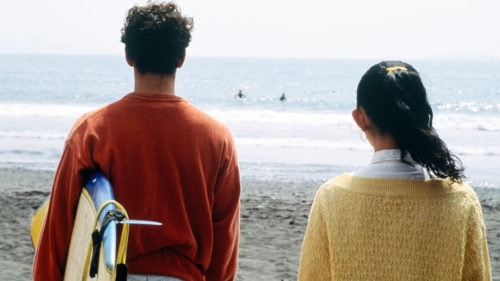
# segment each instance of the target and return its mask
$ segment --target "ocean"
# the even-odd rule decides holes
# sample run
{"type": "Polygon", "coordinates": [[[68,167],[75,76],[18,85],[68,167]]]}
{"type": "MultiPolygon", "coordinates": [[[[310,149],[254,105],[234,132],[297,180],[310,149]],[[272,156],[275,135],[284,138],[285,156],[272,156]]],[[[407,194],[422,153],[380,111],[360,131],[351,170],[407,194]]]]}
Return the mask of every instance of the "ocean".
{"type": "MultiPolygon", "coordinates": [[[[370,146],[352,120],[351,111],[355,106],[355,91],[360,78],[369,67],[379,61],[373,60],[210,58],[188,57],[184,66],[177,72],[176,93],[228,126],[235,137],[242,176],[250,179],[289,182],[306,181],[324,181],[340,173],[352,171],[368,163],[372,154],[370,146]],[[241,90],[245,98],[234,97],[241,90]],[[284,93],[286,100],[279,100],[284,93]]],[[[9,167],[44,170],[55,170],[67,135],[74,121],[83,113],[119,99],[133,89],[133,72],[121,56],[12,55],[0,55],[0,167],[9,167]]],[[[466,169],[467,181],[477,187],[500,188],[500,179],[497,166],[500,162],[500,60],[448,60],[430,59],[409,61],[420,73],[427,88],[435,116],[435,127],[453,153],[460,157],[466,169]]]]}

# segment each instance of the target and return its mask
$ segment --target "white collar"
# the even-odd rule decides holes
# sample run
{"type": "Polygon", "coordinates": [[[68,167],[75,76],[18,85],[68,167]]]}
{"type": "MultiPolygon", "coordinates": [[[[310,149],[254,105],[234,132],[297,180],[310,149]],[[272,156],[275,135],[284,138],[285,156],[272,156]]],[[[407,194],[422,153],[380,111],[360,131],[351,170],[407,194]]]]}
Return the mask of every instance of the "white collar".
{"type": "Polygon", "coordinates": [[[411,157],[408,152],[403,159],[405,161],[401,161],[401,153],[399,149],[389,149],[387,150],[381,150],[374,153],[372,157],[371,162],[368,166],[359,169],[352,174],[356,176],[371,178],[392,178],[415,179],[422,179],[429,178],[427,172],[417,163],[411,157]]]}
{"type": "MultiPolygon", "coordinates": [[[[385,150],[380,150],[374,153],[373,155],[370,163],[373,164],[384,162],[393,161],[401,161],[401,150],[399,149],[387,149],[385,150]]],[[[410,163],[414,163],[413,159],[409,153],[406,153],[404,158],[403,156],[403,161],[410,163]]]]}

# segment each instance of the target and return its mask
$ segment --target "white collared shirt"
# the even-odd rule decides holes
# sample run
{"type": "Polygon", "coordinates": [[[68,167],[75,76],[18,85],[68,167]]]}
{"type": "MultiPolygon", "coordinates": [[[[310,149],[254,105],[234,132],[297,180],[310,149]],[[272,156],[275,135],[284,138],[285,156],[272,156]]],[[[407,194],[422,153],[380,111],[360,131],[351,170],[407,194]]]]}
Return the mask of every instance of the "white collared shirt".
{"type": "Polygon", "coordinates": [[[409,154],[406,154],[404,158],[405,162],[401,161],[401,154],[399,149],[390,149],[386,150],[381,150],[374,153],[370,163],[367,167],[363,167],[351,174],[355,176],[370,178],[386,178],[409,179],[428,179],[429,176],[425,169],[414,161],[409,154]]]}

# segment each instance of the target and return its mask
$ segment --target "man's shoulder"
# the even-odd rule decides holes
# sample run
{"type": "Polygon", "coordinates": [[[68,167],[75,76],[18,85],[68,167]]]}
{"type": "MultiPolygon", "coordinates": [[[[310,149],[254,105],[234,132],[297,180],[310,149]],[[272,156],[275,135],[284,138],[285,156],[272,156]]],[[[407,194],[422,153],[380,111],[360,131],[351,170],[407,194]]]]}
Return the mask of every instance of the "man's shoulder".
{"type": "Polygon", "coordinates": [[[212,111],[208,111],[201,109],[194,105],[188,102],[181,104],[181,110],[184,111],[186,117],[197,126],[203,126],[210,130],[214,131],[214,130],[222,132],[229,132],[228,126],[224,123],[223,118],[220,113],[223,111],[216,110],[212,111]]]}

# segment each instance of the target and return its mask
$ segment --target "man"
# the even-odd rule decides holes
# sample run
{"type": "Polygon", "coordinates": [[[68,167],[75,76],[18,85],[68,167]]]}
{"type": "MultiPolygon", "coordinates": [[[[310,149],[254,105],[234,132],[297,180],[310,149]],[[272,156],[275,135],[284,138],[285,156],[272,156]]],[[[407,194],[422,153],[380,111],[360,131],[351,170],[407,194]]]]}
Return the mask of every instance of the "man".
{"type": "Polygon", "coordinates": [[[176,4],[166,3],[133,8],[129,10],[122,32],[122,41],[125,45],[126,60],[134,70],[134,92],[128,94],[121,99],[94,112],[84,115],[74,126],[69,135],[55,176],[48,213],[34,260],[33,275],[35,281],[62,280],[74,219],[74,213],[86,173],[92,170],[102,171],[112,183],[116,199],[125,207],[130,217],[158,221],[164,223],[162,227],[131,226],[127,258],[130,280],[144,280],[152,276],[167,277],[171,280],[232,280],[236,276],[239,232],[240,186],[239,170],[233,138],[228,129],[180,97],[176,97],[174,89],[176,69],[182,66],[185,58],[185,50],[191,39],[192,20],[182,16],[176,4]]]}

